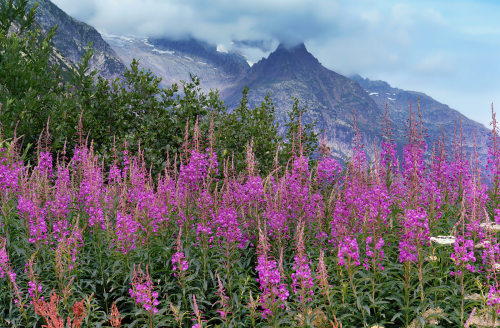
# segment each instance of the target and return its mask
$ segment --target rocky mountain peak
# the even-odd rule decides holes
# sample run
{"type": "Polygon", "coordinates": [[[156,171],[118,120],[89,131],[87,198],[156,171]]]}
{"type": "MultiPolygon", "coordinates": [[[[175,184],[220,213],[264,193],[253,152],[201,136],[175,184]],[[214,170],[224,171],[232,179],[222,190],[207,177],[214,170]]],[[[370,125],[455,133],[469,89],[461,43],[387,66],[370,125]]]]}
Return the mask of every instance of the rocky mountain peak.
{"type": "Polygon", "coordinates": [[[289,46],[281,43],[268,57],[261,60],[252,67],[249,73],[250,77],[250,80],[258,80],[264,75],[266,80],[299,80],[312,78],[311,76],[324,69],[317,59],[308,51],[304,43],[297,44],[299,45],[289,46]]]}
{"type": "Polygon", "coordinates": [[[90,43],[92,43],[93,56],[90,61],[89,65],[91,70],[97,70],[101,76],[112,79],[121,76],[125,70],[125,66],[118,57],[114,50],[105,42],[99,32],[91,26],[75,19],[67,14],[52,2],[49,0],[28,0],[29,8],[38,3],[35,19],[42,29],[47,31],[57,25],[58,27],[52,41],[56,49],[63,57],[74,65],[79,63],[90,43]]]}

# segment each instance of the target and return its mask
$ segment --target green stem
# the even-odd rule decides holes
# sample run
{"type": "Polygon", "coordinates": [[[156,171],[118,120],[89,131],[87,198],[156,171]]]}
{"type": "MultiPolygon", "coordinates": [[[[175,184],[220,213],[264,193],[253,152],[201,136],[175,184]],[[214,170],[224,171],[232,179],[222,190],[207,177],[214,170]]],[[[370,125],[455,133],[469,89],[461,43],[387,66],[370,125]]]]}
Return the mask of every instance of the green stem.
{"type": "Polygon", "coordinates": [[[408,261],[404,263],[404,270],[405,286],[404,284],[405,300],[406,304],[405,309],[405,326],[408,327],[409,323],[409,314],[410,304],[409,295],[410,275],[410,262],[408,261]]]}
{"type": "Polygon", "coordinates": [[[425,300],[423,282],[423,281],[422,262],[419,258],[418,271],[419,284],[420,290],[420,294],[421,302],[423,305],[424,300],[425,300]]]}
{"type": "MultiPolygon", "coordinates": [[[[366,327],[366,319],[364,311],[361,305],[361,300],[360,300],[358,305],[358,297],[357,293],[353,280],[353,273],[350,267],[347,270],[350,284],[356,301],[356,304],[362,315],[363,321],[363,326],[366,327]]],[[[350,260],[349,263],[350,265],[350,260]]]]}
{"type": "MultiPolygon", "coordinates": [[[[463,327],[464,325],[464,321],[463,323],[464,317],[464,295],[465,291],[464,284],[464,278],[465,270],[462,270],[461,279],[460,278],[461,286],[461,299],[460,318],[460,326],[463,327]]],[[[494,323],[493,326],[494,328],[494,323]]]]}
{"type": "MultiPolygon", "coordinates": [[[[107,294],[106,293],[106,289],[104,277],[102,262],[102,248],[100,244],[100,240],[99,236],[95,235],[97,242],[97,249],[96,248],[96,244],[94,243],[95,252],[98,253],[99,259],[99,266],[101,277],[102,284],[103,288],[103,295],[107,294]]],[[[109,313],[108,303],[106,299],[105,305],[106,309],[106,313],[109,313]]]]}

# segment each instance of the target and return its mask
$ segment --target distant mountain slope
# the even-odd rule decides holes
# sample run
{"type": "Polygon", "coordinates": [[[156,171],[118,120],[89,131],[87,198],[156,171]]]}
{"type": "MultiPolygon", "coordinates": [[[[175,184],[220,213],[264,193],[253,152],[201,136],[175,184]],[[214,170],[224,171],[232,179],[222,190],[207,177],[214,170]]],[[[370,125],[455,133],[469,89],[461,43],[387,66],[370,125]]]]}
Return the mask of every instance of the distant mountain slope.
{"type": "Polygon", "coordinates": [[[113,48],[125,64],[130,64],[134,58],[138,59],[142,67],[149,69],[158,76],[162,78],[164,86],[188,80],[190,73],[200,78],[202,88],[206,91],[212,89],[222,89],[234,84],[250,67],[242,56],[234,53],[224,53],[217,51],[216,47],[203,42],[192,39],[181,41],[177,41],[166,39],[154,39],[106,35],[105,39],[113,48]]]}
{"type": "Polygon", "coordinates": [[[245,73],[250,68],[244,57],[238,54],[220,51],[217,51],[217,47],[208,43],[191,38],[184,40],[173,40],[165,38],[149,38],[149,41],[157,48],[161,50],[173,50],[188,56],[193,56],[200,57],[212,64],[219,67],[227,73],[236,76],[240,76],[245,73]]]}
{"type": "Polygon", "coordinates": [[[54,46],[62,56],[73,64],[78,63],[85,52],[91,41],[94,54],[90,63],[91,69],[96,69],[102,77],[113,78],[121,76],[125,69],[125,67],[114,51],[102,38],[98,31],[89,25],[75,19],[68,15],[49,0],[28,0],[31,7],[35,2],[39,3],[36,15],[37,22],[46,30],[58,25],[58,28],[53,39],[54,46]]]}
{"type": "Polygon", "coordinates": [[[363,134],[365,144],[380,143],[379,134],[383,112],[361,87],[353,80],[329,70],[320,64],[314,56],[308,52],[304,44],[289,48],[281,45],[266,58],[253,65],[246,75],[234,86],[223,90],[222,95],[230,108],[238,105],[243,87],[249,86],[249,105],[255,105],[261,101],[269,91],[276,107],[278,121],[283,122],[286,116],[286,112],[291,109],[294,97],[299,98],[301,106],[307,106],[309,113],[304,119],[305,122],[316,120],[318,129],[326,133],[327,142],[336,155],[344,157],[351,155],[352,141],[354,135],[353,122],[353,112],[356,111],[356,117],[358,125],[363,134]]]}
{"type": "Polygon", "coordinates": [[[429,142],[436,141],[443,131],[450,146],[460,118],[466,147],[472,152],[474,145],[473,132],[475,132],[478,153],[481,159],[485,159],[487,155],[487,145],[489,134],[489,130],[481,124],[470,119],[450,107],[435,100],[424,93],[404,90],[392,87],[387,83],[383,81],[375,81],[356,75],[351,78],[359,83],[381,109],[385,108],[387,102],[389,117],[392,122],[395,129],[396,138],[404,142],[405,124],[408,118],[410,102],[416,111],[419,99],[422,112],[422,120],[429,136],[429,142]]]}

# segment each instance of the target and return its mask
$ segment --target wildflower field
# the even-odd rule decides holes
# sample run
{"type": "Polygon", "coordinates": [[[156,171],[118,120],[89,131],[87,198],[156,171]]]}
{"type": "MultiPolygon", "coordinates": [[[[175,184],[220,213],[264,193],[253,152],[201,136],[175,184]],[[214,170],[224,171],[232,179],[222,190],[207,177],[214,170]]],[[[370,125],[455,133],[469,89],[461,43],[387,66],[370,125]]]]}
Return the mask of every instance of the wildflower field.
{"type": "Polygon", "coordinates": [[[152,177],[141,151],[133,155],[124,148],[115,151],[108,163],[95,154],[92,142],[80,142],[70,153],[51,154],[49,145],[40,142],[37,163],[25,163],[15,140],[3,140],[0,158],[0,327],[11,327],[410,327],[494,327],[499,309],[500,293],[497,273],[500,268],[500,249],[498,244],[500,151],[494,118],[488,163],[479,163],[476,154],[465,151],[461,135],[434,143],[431,151],[426,144],[422,124],[410,113],[406,143],[400,159],[390,138],[385,139],[374,161],[367,162],[359,132],[353,142],[354,153],[346,164],[331,158],[324,144],[317,159],[313,161],[303,156],[300,141],[294,144],[291,159],[285,167],[276,165],[268,176],[259,176],[251,141],[247,145],[246,169],[238,173],[230,161],[219,162],[216,155],[217,140],[211,135],[201,136],[196,127],[192,136],[187,136],[181,153],[172,157],[162,174],[152,177]]]}

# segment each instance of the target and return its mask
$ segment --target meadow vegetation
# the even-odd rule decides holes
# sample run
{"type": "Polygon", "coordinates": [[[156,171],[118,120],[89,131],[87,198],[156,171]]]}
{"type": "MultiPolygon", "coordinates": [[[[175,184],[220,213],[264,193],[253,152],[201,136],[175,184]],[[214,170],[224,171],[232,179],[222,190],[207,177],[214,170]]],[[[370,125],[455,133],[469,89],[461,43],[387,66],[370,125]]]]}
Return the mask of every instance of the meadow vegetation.
{"type": "Polygon", "coordinates": [[[159,79],[133,63],[122,80],[106,81],[87,69],[90,50],[79,66],[60,72],[49,39],[55,31],[44,34],[34,27],[33,12],[26,14],[26,1],[0,1],[0,119],[3,135],[0,141],[0,327],[370,327],[495,327],[500,309],[500,244],[500,142],[494,113],[487,163],[479,163],[476,154],[466,152],[459,129],[453,138],[441,138],[429,148],[418,112],[409,111],[406,144],[398,157],[387,116],[381,129],[384,141],[375,148],[375,158],[368,162],[357,126],[351,157],[344,163],[332,157],[324,141],[318,142],[312,125],[303,128],[300,117],[305,112],[297,103],[291,110],[284,137],[279,135],[271,99],[267,96],[259,107],[249,109],[245,89],[239,108],[229,111],[215,92],[203,94],[195,77],[180,87],[161,89],[159,79]]]}

